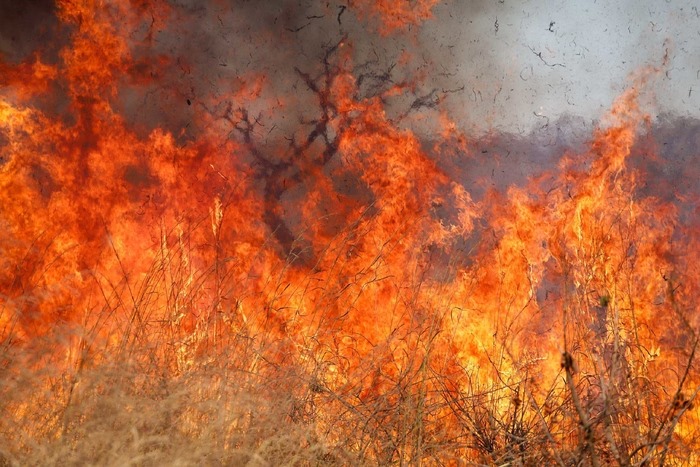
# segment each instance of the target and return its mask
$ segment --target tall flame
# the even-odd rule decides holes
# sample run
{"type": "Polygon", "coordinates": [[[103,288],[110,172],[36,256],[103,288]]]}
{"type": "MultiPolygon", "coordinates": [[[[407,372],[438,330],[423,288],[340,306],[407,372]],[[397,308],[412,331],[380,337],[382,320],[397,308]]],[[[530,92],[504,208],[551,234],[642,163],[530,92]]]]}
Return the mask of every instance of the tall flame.
{"type": "MultiPolygon", "coordinates": [[[[261,124],[249,109],[264,108],[283,113],[292,100],[278,95],[265,74],[240,76],[232,82],[211,77],[216,93],[186,98],[194,126],[177,131],[167,124],[143,125],[129,105],[162,85],[165,97],[186,101],[169,77],[192,73],[187,58],[153,52],[158,32],[178,18],[179,8],[166,2],[58,0],[55,13],[69,39],[56,58],[38,52],[21,63],[3,62],[0,95],[0,327],[3,349],[3,433],[13,433],[0,451],[9,461],[51,454],[53,463],[81,462],[78,443],[96,442],[93,462],[120,462],[95,436],[108,428],[95,421],[111,413],[115,433],[127,432],[124,450],[136,456],[181,456],[194,464],[216,458],[225,463],[298,461],[327,464],[390,463],[571,464],[694,463],[700,448],[696,351],[698,340],[698,231],[697,192],[668,201],[640,189],[650,175],[634,157],[634,148],[652,124],[637,102],[655,71],[646,71],[615,103],[583,152],[563,154],[559,163],[518,186],[476,197],[459,173],[463,160],[479,160],[471,142],[443,112],[434,117],[439,129],[429,142],[401,123],[412,112],[439,112],[439,99],[416,97],[402,118],[386,105],[392,98],[412,100],[415,83],[383,80],[369,92],[353,64],[353,44],[347,37],[327,48],[321,62],[297,67],[296,74],[315,100],[319,117],[292,130],[285,140],[263,142],[261,124]],[[163,432],[189,445],[207,437],[205,452],[164,448],[163,432]],[[154,420],[141,416],[152,404],[159,409],[154,420]]],[[[359,18],[379,18],[381,35],[427,20],[436,2],[391,3],[349,2],[359,18]]]]}

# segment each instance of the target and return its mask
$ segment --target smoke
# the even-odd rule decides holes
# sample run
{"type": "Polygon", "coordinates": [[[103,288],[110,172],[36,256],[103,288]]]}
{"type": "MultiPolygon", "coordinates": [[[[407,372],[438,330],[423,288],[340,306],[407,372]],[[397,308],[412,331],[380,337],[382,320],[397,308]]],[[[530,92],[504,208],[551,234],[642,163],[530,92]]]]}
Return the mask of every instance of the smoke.
{"type": "Polygon", "coordinates": [[[50,54],[54,52],[55,38],[57,22],[55,15],[55,9],[53,0],[28,0],[19,2],[10,0],[2,0],[0,4],[0,57],[4,60],[13,63],[17,63],[28,58],[40,43],[44,45],[43,52],[50,54]]]}
{"type": "MultiPolygon", "coordinates": [[[[294,0],[220,2],[216,1],[173,0],[131,2],[131,16],[121,17],[118,10],[107,11],[115,28],[125,30],[133,65],[111,102],[114,108],[143,136],[160,127],[175,135],[179,145],[187,145],[206,132],[247,143],[253,155],[239,155],[243,162],[255,166],[255,176],[265,180],[266,196],[292,207],[304,196],[305,173],[293,164],[305,140],[314,151],[324,152],[322,136],[332,141],[333,129],[317,127],[325,117],[321,93],[325,77],[342,72],[352,72],[362,97],[380,95],[392,86],[403,86],[406,92],[383,97],[386,113],[398,126],[415,131],[429,149],[437,138],[439,112],[444,110],[472,140],[467,154],[455,161],[432,153],[438,165],[479,200],[489,189],[504,192],[510,186],[524,186],[528,180],[556,167],[563,154],[581,152],[595,125],[614,100],[632,81],[629,75],[641,69],[655,69],[641,93],[643,110],[653,117],[670,114],[659,131],[652,129],[663,162],[640,164],[649,174],[662,166],[665,175],[679,177],[694,148],[687,127],[695,127],[700,89],[696,92],[700,62],[691,48],[700,19],[700,12],[689,2],[627,2],[585,4],[501,1],[443,2],[432,9],[433,18],[386,33],[378,17],[363,17],[367,12],[340,1],[317,2],[294,0]],[[687,145],[666,144],[680,135],[687,145]]],[[[33,62],[37,50],[45,63],[59,63],[61,48],[70,42],[71,27],[59,26],[53,1],[1,3],[0,51],[7,63],[33,62]]],[[[352,185],[346,172],[334,179],[340,190],[360,196],[363,188],[352,185]]],[[[321,164],[330,169],[342,164],[331,150],[321,164]]],[[[285,213],[288,225],[299,223],[292,212],[285,213]]],[[[688,179],[687,192],[697,193],[698,188],[688,179]]],[[[643,158],[648,147],[636,151],[643,158]]],[[[282,219],[270,218],[270,224],[278,224],[282,219]]]]}
{"type": "MultiPolygon", "coordinates": [[[[292,0],[230,2],[173,0],[166,2],[133,2],[132,9],[140,8],[141,25],[131,37],[133,52],[151,61],[164,54],[180,60],[171,66],[165,91],[153,88],[127,92],[121,96],[133,118],[146,126],[164,118],[173,119],[173,128],[191,125],[185,103],[201,103],[211,98],[221,100],[249,83],[244,80],[252,75],[264,76],[270,95],[297,97],[285,107],[303,114],[311,97],[293,68],[314,69],[326,48],[345,37],[353,47],[354,64],[381,74],[393,65],[392,80],[421,77],[418,89],[424,93],[435,90],[462,127],[477,133],[493,131],[526,134],[569,113],[595,122],[629,83],[629,75],[643,67],[660,67],[659,73],[646,91],[651,112],[700,117],[698,107],[700,60],[693,47],[700,21],[699,9],[690,2],[675,0],[661,3],[652,1],[599,2],[580,4],[565,2],[486,0],[441,3],[432,9],[433,19],[384,35],[376,18],[358,18],[364,11],[340,1],[319,2],[292,0]]],[[[34,0],[23,2],[0,2],[0,54],[11,63],[32,59],[33,52],[41,47],[42,61],[57,61],[56,52],[67,42],[66,30],[58,31],[53,1],[34,0]]],[[[267,118],[274,119],[281,136],[289,127],[266,102],[267,118]]]]}
{"type": "MultiPolygon", "coordinates": [[[[631,76],[642,69],[657,69],[640,94],[642,109],[653,117],[663,114],[692,118],[700,117],[698,77],[700,62],[691,45],[700,21],[700,13],[691,2],[674,1],[661,4],[654,1],[580,4],[533,1],[524,3],[505,1],[443,2],[432,9],[433,19],[388,35],[382,34],[376,20],[358,19],[358,9],[346,8],[346,3],[279,0],[274,2],[171,2],[171,18],[155,35],[148,52],[179,57],[180,63],[172,65],[168,86],[138,89],[130,114],[143,124],[175,120],[171,128],[192,132],[197,123],[191,107],[200,106],[211,112],[222,112],[226,101],[235,103],[235,94],[249,88],[256,79],[264,80],[261,98],[249,104],[248,110],[262,125],[257,133],[260,141],[274,144],[294,134],[300,123],[314,119],[318,111],[315,97],[297,71],[319,76],[324,53],[345,38],[352,47],[352,68],[356,76],[364,74],[361,90],[369,95],[382,86],[382,75],[397,84],[412,79],[416,97],[433,96],[467,134],[515,134],[551,145],[552,139],[583,142],[614,100],[632,81],[631,76]]],[[[434,115],[420,110],[401,120],[400,124],[429,139],[435,133],[434,115]]],[[[388,98],[386,107],[392,119],[404,116],[414,96],[388,98]]]]}
{"type": "Polygon", "coordinates": [[[420,33],[425,55],[435,62],[435,76],[442,86],[455,86],[448,81],[460,82],[465,92],[449,100],[452,112],[460,117],[464,125],[480,132],[496,130],[524,134],[566,114],[579,116],[595,122],[610,106],[615,97],[630,84],[630,75],[644,68],[659,68],[658,74],[644,91],[650,113],[671,113],[698,117],[698,99],[691,89],[698,84],[698,58],[692,48],[700,18],[697,7],[690,2],[676,1],[664,2],[638,1],[584,3],[532,1],[528,2],[503,1],[454,2],[436,9],[436,20],[427,23],[420,33]]]}

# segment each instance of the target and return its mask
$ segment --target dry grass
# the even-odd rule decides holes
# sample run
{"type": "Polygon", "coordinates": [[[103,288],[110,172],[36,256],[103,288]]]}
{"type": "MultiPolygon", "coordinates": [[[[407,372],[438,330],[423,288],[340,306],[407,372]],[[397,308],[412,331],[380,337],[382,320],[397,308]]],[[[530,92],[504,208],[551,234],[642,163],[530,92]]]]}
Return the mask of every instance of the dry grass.
{"type": "MultiPolygon", "coordinates": [[[[136,289],[138,299],[128,303],[113,294],[91,323],[56,330],[50,337],[31,340],[31,345],[11,343],[12,334],[5,336],[1,382],[0,452],[3,465],[438,465],[690,465],[695,459],[697,412],[693,410],[697,392],[688,392],[694,374],[697,341],[691,326],[677,331],[692,344],[675,369],[652,370],[647,356],[628,339],[632,328],[619,328],[618,349],[602,348],[600,342],[586,340],[589,324],[582,318],[570,321],[565,331],[568,340],[559,375],[543,381],[535,360],[529,363],[512,356],[508,339],[496,340],[487,355],[491,368],[462,365],[446,351],[451,343],[440,308],[418,320],[418,301],[407,308],[414,316],[368,347],[359,341],[370,336],[353,336],[356,358],[351,365],[347,352],[319,335],[297,336],[252,332],[252,323],[266,315],[247,314],[248,330],[234,320],[214,326],[205,312],[189,333],[173,326],[171,309],[156,309],[150,293],[164,290],[181,301],[202,291],[185,283],[178,274],[168,276],[155,267],[136,289]],[[127,318],[109,320],[103,315],[116,313],[127,318]],[[675,371],[673,379],[661,379],[664,373],[675,371]],[[484,380],[484,372],[495,376],[484,380]]],[[[581,313],[581,293],[568,298],[568,313],[581,313]]],[[[341,338],[342,322],[325,322],[341,338]]],[[[216,268],[207,268],[208,279],[216,278],[216,268]]],[[[280,302],[280,296],[270,294],[268,302],[280,302]]]]}

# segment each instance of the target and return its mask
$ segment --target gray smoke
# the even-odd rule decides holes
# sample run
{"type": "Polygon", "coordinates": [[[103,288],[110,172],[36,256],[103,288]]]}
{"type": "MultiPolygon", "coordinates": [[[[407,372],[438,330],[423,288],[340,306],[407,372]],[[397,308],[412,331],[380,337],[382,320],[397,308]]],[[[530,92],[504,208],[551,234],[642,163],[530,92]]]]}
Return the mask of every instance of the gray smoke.
{"type": "MultiPolygon", "coordinates": [[[[483,0],[442,2],[434,8],[434,17],[423,24],[386,36],[379,34],[376,19],[358,18],[353,6],[340,1],[281,0],[267,1],[170,0],[171,14],[161,22],[151,21],[157,10],[144,1],[142,25],[129,37],[137,75],[152,76],[152,82],[125,79],[113,104],[136,129],[145,133],[162,126],[177,136],[183,145],[196,138],[204,129],[196,114],[203,111],[215,117],[218,131],[232,138],[250,138],[259,152],[253,159],[265,160],[259,174],[291,173],[300,184],[303,178],[287,161],[271,161],[275,166],[266,167],[274,149],[309,139],[320,116],[319,93],[310,88],[309,79],[322,87],[326,54],[344,40],[352,50],[352,66],[362,95],[376,95],[392,84],[413,82],[413,90],[401,97],[386,98],[387,113],[401,126],[413,129],[429,146],[436,137],[437,115],[433,107],[438,103],[472,139],[472,156],[459,162],[459,168],[438,159],[443,167],[477,195],[489,187],[501,190],[512,184],[523,185],[532,176],[554,167],[565,150],[580,151],[595,125],[622,91],[633,83],[629,75],[645,67],[658,67],[641,93],[641,103],[658,127],[649,132],[662,140],[656,142],[665,164],[638,164],[650,171],[662,168],[668,176],[681,173],[685,163],[696,160],[692,131],[700,114],[700,57],[695,50],[700,28],[700,11],[691,1],[626,0],[619,2],[594,2],[483,0]],[[265,80],[260,96],[241,104],[239,96],[249,92],[257,79],[265,80]]],[[[58,26],[52,2],[45,0],[18,2],[6,0],[0,3],[0,51],[7,63],[31,60],[38,49],[47,63],[60,61],[57,51],[69,40],[70,28],[58,26]]],[[[700,192],[696,181],[685,179],[687,192],[700,192]]],[[[285,198],[281,182],[267,196],[285,198]]]]}

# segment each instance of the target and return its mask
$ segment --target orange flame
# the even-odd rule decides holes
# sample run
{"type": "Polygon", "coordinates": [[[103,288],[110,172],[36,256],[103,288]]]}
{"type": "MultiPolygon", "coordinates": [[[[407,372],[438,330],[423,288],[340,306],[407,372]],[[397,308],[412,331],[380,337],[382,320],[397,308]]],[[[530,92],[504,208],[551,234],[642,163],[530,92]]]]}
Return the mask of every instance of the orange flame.
{"type": "MultiPolygon", "coordinates": [[[[0,327],[5,346],[25,353],[51,333],[68,330],[67,340],[52,348],[68,375],[113,359],[150,361],[164,378],[184,378],[213,364],[272,381],[285,369],[296,378],[289,391],[299,399],[287,415],[295,423],[303,419],[330,445],[352,438],[344,449],[366,462],[501,462],[544,445],[536,459],[565,464],[577,456],[595,463],[611,458],[628,463],[668,456],[679,462],[697,460],[698,436],[696,347],[697,343],[698,221],[680,222],[677,205],[639,193],[643,173],[629,162],[638,136],[651,122],[637,104],[642,81],[617,99],[604,126],[596,130],[585,153],[564,155],[558,167],[502,194],[494,191],[478,201],[439,158],[469,158],[469,140],[445,114],[438,114],[440,142],[430,145],[386,115],[385,96],[407,93],[410,86],[394,85],[375,95],[363,96],[354,73],[350,40],[329,51],[318,71],[298,72],[325,110],[309,135],[299,129],[289,145],[271,144],[279,154],[264,156],[246,105],[284,106],[284,99],[270,103],[265,76],[245,76],[230,87],[231,106],[222,105],[218,96],[205,97],[191,110],[198,126],[189,142],[164,127],[145,131],[131,121],[119,102],[130,91],[142,91],[161,78],[161,69],[190,69],[183,59],[158,56],[154,63],[135,59],[135,50],[154,41],[153,24],[166,25],[172,8],[158,2],[108,2],[59,0],[57,16],[71,34],[56,63],[46,63],[40,53],[20,65],[1,63],[0,120],[0,256],[0,327]],[[154,11],[148,22],[140,13],[154,11]]],[[[350,3],[363,14],[380,15],[383,34],[426,20],[437,1],[400,4],[394,2],[350,3]]],[[[5,415],[21,419],[27,405],[5,415]]],[[[68,430],[57,422],[53,437],[68,430]]],[[[71,400],[75,384],[61,394],[71,400]]],[[[268,384],[270,398],[280,390],[268,384]]]]}

